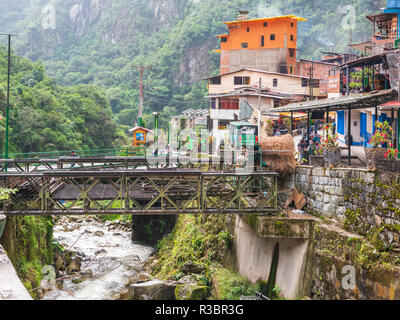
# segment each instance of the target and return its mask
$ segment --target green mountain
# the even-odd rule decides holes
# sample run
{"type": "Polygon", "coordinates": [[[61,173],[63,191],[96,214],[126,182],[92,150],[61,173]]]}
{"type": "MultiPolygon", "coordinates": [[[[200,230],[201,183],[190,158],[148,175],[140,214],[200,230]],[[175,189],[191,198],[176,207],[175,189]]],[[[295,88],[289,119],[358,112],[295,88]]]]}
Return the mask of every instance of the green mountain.
{"type": "Polygon", "coordinates": [[[153,122],[151,112],[161,112],[161,123],[164,127],[169,116],[189,108],[205,108],[208,104],[205,98],[206,84],[202,79],[209,75],[218,73],[219,55],[211,51],[220,47],[215,35],[227,31],[223,22],[235,19],[239,9],[247,8],[252,18],[291,14],[296,14],[309,20],[300,24],[298,38],[299,58],[319,58],[322,50],[347,51],[350,38],[354,42],[367,40],[372,32],[372,24],[365,19],[366,15],[376,13],[386,5],[386,1],[368,0],[289,0],[283,1],[269,0],[150,0],[146,1],[136,0],[3,0],[0,7],[0,30],[19,33],[15,44],[16,52],[34,61],[41,60],[49,75],[62,85],[92,84],[105,90],[107,98],[111,105],[114,121],[124,125],[133,125],[137,115],[139,95],[139,73],[136,68],[141,64],[152,68],[146,70],[144,77],[145,93],[145,121],[151,129],[153,122]],[[347,29],[353,13],[355,19],[353,30],[347,29]]]}
{"type": "MultiPolygon", "coordinates": [[[[92,85],[82,84],[71,87],[58,86],[54,80],[45,75],[44,66],[39,63],[33,63],[26,59],[12,55],[10,106],[10,152],[34,152],[60,150],[83,150],[118,147],[127,143],[124,132],[126,128],[120,129],[112,119],[110,105],[103,92],[92,85]]],[[[7,71],[7,52],[4,47],[0,47],[0,112],[5,115],[6,105],[7,71]]],[[[0,150],[4,152],[5,119],[0,120],[0,150]]]]}

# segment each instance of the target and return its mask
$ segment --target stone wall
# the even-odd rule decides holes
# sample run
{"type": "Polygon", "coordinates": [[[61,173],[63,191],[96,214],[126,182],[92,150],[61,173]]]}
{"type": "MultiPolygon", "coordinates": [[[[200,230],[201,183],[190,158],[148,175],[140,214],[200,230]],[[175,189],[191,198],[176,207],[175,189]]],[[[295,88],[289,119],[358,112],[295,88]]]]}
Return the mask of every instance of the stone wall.
{"type": "Polygon", "coordinates": [[[306,166],[299,166],[292,177],[282,184],[287,188],[296,188],[307,196],[307,203],[306,212],[321,217],[336,219],[347,230],[365,236],[376,244],[379,249],[387,248],[396,249],[400,248],[400,174],[371,172],[365,169],[335,168],[325,168],[306,166]]]}
{"type": "Polygon", "coordinates": [[[400,299],[400,174],[385,172],[372,172],[365,169],[337,168],[326,168],[306,166],[299,166],[290,179],[280,182],[282,188],[291,189],[295,187],[307,196],[307,206],[303,209],[311,214],[320,218],[314,229],[312,240],[314,247],[311,254],[312,267],[307,270],[306,278],[311,280],[311,289],[310,296],[314,299],[400,299]],[[343,283],[347,274],[348,267],[355,269],[355,284],[353,289],[344,288],[343,283]]]}

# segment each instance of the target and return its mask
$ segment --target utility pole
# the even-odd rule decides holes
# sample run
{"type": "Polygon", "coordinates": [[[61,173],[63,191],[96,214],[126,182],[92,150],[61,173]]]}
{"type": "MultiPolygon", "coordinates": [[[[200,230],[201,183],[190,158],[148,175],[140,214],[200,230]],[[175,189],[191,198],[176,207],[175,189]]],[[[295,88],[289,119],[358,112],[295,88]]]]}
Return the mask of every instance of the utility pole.
{"type": "MultiPolygon", "coordinates": [[[[10,99],[10,84],[11,64],[11,37],[13,36],[17,36],[14,34],[0,34],[0,35],[4,35],[8,37],[8,63],[7,84],[7,92],[6,113],[6,123],[5,144],[5,159],[8,159],[9,145],[9,119],[10,99]]],[[[7,165],[6,163],[4,170],[7,172],[7,165]]]]}
{"type": "Polygon", "coordinates": [[[139,108],[138,112],[137,125],[142,127],[143,104],[144,106],[144,94],[143,77],[145,70],[151,70],[153,66],[149,66],[147,67],[141,64],[137,67],[133,67],[134,69],[139,70],[140,78],[140,85],[139,104],[139,108]]]}

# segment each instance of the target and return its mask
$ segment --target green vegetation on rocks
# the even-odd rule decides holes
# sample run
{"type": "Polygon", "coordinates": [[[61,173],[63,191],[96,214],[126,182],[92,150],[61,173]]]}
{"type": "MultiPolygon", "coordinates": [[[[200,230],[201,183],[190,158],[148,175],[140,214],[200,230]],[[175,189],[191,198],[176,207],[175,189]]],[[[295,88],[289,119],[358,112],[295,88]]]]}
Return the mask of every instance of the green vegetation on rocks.
{"type": "Polygon", "coordinates": [[[39,288],[43,276],[42,271],[43,265],[54,265],[54,253],[52,244],[53,230],[53,222],[51,217],[39,217],[27,216],[25,217],[8,218],[4,235],[1,240],[2,245],[6,251],[24,285],[32,296],[34,298],[38,298],[38,291],[33,289],[39,288]]]}
{"type": "Polygon", "coordinates": [[[254,295],[256,291],[261,291],[261,283],[253,284],[233,271],[233,266],[228,257],[233,254],[233,238],[232,231],[234,223],[234,216],[228,215],[203,215],[199,216],[189,215],[181,215],[178,219],[173,232],[161,240],[158,245],[158,252],[152,261],[148,262],[152,269],[153,276],[160,279],[183,280],[190,279],[190,284],[178,285],[175,294],[178,299],[203,299],[207,296],[212,299],[238,299],[243,295],[254,295]]]}

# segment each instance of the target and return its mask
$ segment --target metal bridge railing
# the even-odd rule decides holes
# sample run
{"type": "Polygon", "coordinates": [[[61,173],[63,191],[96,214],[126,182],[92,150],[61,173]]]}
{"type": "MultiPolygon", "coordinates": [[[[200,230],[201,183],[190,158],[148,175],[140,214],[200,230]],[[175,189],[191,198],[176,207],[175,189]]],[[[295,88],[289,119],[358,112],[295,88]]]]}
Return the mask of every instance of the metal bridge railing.
{"type": "MultiPolygon", "coordinates": [[[[105,149],[83,150],[74,150],[78,157],[83,157],[108,156],[144,156],[150,152],[150,149],[147,147],[122,147],[124,148],[105,149]]],[[[71,154],[71,150],[65,151],[50,151],[42,152],[20,153],[11,153],[8,155],[8,159],[29,159],[46,158],[50,158],[54,159],[56,158],[68,156],[71,154]]],[[[5,159],[5,154],[0,154],[0,159],[5,159]]]]}
{"type": "Polygon", "coordinates": [[[43,172],[17,173],[6,173],[0,174],[0,186],[7,188],[17,187],[19,191],[15,194],[10,195],[10,200],[4,200],[1,213],[11,216],[28,215],[129,214],[135,215],[168,214],[244,214],[252,213],[273,214],[278,213],[277,192],[277,180],[278,174],[274,172],[256,172],[248,174],[242,174],[210,171],[206,172],[192,169],[165,169],[163,170],[120,170],[98,171],[76,171],[52,170],[43,172]]]}

